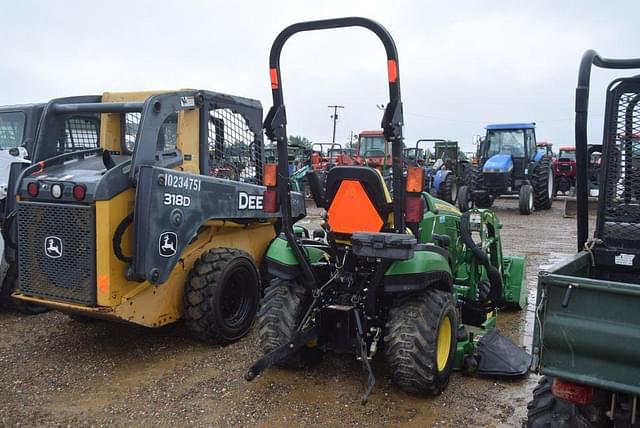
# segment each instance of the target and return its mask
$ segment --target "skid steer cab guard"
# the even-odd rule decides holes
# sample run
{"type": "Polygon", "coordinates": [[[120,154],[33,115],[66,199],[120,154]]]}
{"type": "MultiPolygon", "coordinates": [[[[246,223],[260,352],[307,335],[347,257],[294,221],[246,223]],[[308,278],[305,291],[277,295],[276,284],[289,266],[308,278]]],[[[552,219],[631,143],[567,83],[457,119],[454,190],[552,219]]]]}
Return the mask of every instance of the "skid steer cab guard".
{"type": "Polygon", "coordinates": [[[286,28],[275,38],[270,57],[273,104],[264,125],[268,137],[277,143],[279,158],[285,158],[288,140],[279,61],[284,42],[298,32],[346,27],[362,27],[375,33],[384,45],[388,69],[389,100],[381,122],[385,143],[391,146],[392,181],[389,189],[379,169],[362,166],[337,166],[328,170],[325,186],[313,172],[308,178],[316,203],[326,210],[326,223],[310,239],[293,232],[294,219],[290,210],[288,170],[285,164],[265,165],[268,200],[278,200],[283,214],[281,233],[270,245],[266,255],[267,268],[273,279],[265,292],[258,319],[260,343],[265,355],[248,370],[245,378],[250,381],[275,362],[287,367],[301,367],[317,361],[325,350],[354,354],[361,362],[368,378],[363,402],[367,401],[376,381],[369,362],[382,348],[394,381],[407,391],[425,394],[439,394],[447,384],[452,369],[473,366],[474,337],[463,332],[462,318],[485,332],[495,325],[496,306],[506,305],[505,297],[511,283],[518,283],[516,305],[522,304],[521,289],[524,261],[520,258],[503,259],[500,245],[499,224],[492,213],[473,210],[463,216],[455,207],[424,192],[425,172],[423,166],[409,166],[404,176],[403,118],[397,52],[391,36],[381,25],[368,19],[355,17],[299,23],[286,28]],[[481,243],[474,243],[472,234],[480,235],[481,243]],[[464,312],[461,320],[457,306],[464,312]]]}
{"type": "MultiPolygon", "coordinates": [[[[228,291],[240,293],[229,298],[243,306],[243,282],[259,288],[258,270],[267,245],[275,237],[274,224],[281,215],[277,206],[265,204],[263,180],[262,110],[259,101],[202,90],[183,90],[163,93],[106,93],[99,97],[77,99],[72,102],[50,101],[45,110],[35,152],[44,159],[21,173],[17,186],[18,200],[16,205],[19,284],[17,298],[84,315],[121,319],[152,327],[162,326],[185,316],[200,338],[215,340],[215,334],[207,329],[204,310],[216,305],[207,301],[207,308],[200,307],[204,283],[215,282],[212,275],[197,279],[208,269],[226,272],[220,265],[245,265],[243,273],[219,279],[224,283],[237,282],[228,291]],[[56,155],[50,140],[55,138],[65,115],[80,112],[100,114],[100,144],[97,148],[56,155]],[[216,175],[225,168],[225,178],[216,175]]],[[[291,215],[296,219],[305,215],[303,195],[294,192],[291,196],[291,215]]],[[[243,335],[253,319],[243,316],[243,335]]],[[[221,341],[236,340],[239,334],[230,334],[221,341]]],[[[247,305],[257,307],[258,293],[247,305]]],[[[229,312],[229,330],[235,315],[229,312]]],[[[212,299],[213,288],[204,293],[212,299]]]]}

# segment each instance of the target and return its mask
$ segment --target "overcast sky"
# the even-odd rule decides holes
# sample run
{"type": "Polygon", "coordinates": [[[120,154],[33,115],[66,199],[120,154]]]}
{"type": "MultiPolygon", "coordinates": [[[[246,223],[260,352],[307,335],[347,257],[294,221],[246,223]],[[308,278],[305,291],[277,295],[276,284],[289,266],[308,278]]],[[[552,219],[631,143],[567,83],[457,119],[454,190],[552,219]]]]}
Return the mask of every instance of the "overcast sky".
{"type": "MultiPolygon", "coordinates": [[[[55,97],[108,91],[189,88],[206,89],[260,99],[266,112],[271,104],[268,65],[269,46],[281,28],[298,21],[356,15],[377,19],[392,34],[398,47],[407,146],[419,138],[454,138],[470,150],[473,136],[482,133],[486,123],[536,121],[538,140],[548,140],[557,146],[573,144],[574,93],[580,56],[589,47],[608,57],[639,57],[637,21],[640,3],[636,1],[449,1],[190,1],[54,1],[4,2],[0,16],[0,30],[4,53],[0,68],[0,105],[44,101],[55,97]]],[[[290,135],[302,135],[314,141],[331,141],[332,124],[328,105],[341,103],[336,141],[348,142],[351,132],[379,128],[382,113],[375,105],[387,102],[386,65],[383,47],[374,35],[360,28],[300,34],[291,39],[283,51],[281,64],[290,135]]],[[[601,138],[603,94],[610,75],[600,70],[593,75],[591,142],[601,138]]]]}

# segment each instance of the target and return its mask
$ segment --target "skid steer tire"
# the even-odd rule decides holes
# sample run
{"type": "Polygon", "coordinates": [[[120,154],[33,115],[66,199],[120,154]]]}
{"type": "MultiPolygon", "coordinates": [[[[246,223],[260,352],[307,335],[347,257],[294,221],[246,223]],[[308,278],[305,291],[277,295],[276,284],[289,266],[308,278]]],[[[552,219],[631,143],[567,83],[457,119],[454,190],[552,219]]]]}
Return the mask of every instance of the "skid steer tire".
{"type": "MultiPolygon", "coordinates": [[[[303,286],[293,281],[288,281],[278,278],[274,278],[266,290],[258,316],[257,323],[260,347],[265,355],[288,341],[296,330],[306,310],[308,300],[308,294],[303,286]]],[[[319,363],[321,356],[321,351],[316,347],[304,346],[293,354],[278,362],[278,366],[294,369],[309,367],[319,363]]]]}
{"type": "Polygon", "coordinates": [[[412,294],[396,300],[390,310],[385,332],[385,361],[391,372],[393,382],[406,392],[427,395],[439,395],[447,385],[454,366],[458,322],[451,294],[440,290],[430,289],[412,294]]]}
{"type": "MultiPolygon", "coordinates": [[[[472,167],[472,190],[480,190],[484,189],[484,181],[482,171],[480,167],[472,167]]],[[[474,203],[477,208],[491,208],[493,201],[492,196],[487,193],[482,195],[474,195],[473,198],[474,203]]]]}
{"type": "Polygon", "coordinates": [[[527,418],[526,427],[531,428],[553,427],[582,428],[603,427],[608,426],[607,419],[604,409],[591,405],[576,405],[567,401],[558,398],[553,395],[552,390],[553,378],[544,376],[540,380],[533,392],[533,400],[528,403],[527,408],[527,418]]]}
{"type": "Polygon", "coordinates": [[[205,252],[195,263],[189,274],[183,297],[183,311],[186,327],[192,335],[201,341],[223,345],[234,342],[247,334],[255,318],[257,311],[261,292],[260,279],[257,267],[250,255],[238,249],[216,248],[205,252]]]}
{"type": "Polygon", "coordinates": [[[14,310],[26,315],[37,315],[49,311],[49,309],[45,307],[35,305],[14,299],[11,295],[15,291],[17,284],[17,279],[18,273],[16,264],[8,264],[3,253],[1,261],[2,265],[1,271],[4,272],[4,276],[0,285],[0,307],[4,307],[5,309],[14,310]]]}
{"type": "Polygon", "coordinates": [[[441,183],[438,194],[438,198],[455,205],[457,199],[458,193],[458,186],[456,181],[456,177],[450,172],[446,177],[443,183],[441,183]]]}
{"type": "Polygon", "coordinates": [[[534,169],[531,184],[533,189],[534,201],[534,206],[535,210],[547,210],[551,208],[553,199],[553,172],[549,158],[545,157],[538,164],[534,169]]]}

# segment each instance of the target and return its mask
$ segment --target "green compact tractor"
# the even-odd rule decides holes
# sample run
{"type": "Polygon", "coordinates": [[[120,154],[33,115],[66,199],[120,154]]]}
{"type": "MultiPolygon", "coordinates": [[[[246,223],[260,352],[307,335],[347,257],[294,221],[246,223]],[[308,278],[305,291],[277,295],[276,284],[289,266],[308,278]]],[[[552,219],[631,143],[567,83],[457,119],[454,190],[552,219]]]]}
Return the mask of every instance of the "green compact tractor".
{"type": "Polygon", "coordinates": [[[579,253],[567,261],[540,273],[533,344],[533,368],[544,375],[534,393],[528,408],[528,426],[627,427],[640,426],[640,299],[640,138],[640,75],[615,79],[607,88],[597,220],[594,237],[588,239],[588,178],[589,149],[587,143],[587,117],[592,66],[610,69],[640,69],[640,59],[606,59],[590,49],[582,58],[576,92],[576,117],[575,124],[577,179],[577,241],[579,253]]]}
{"type": "Polygon", "coordinates": [[[311,240],[295,234],[291,215],[286,163],[277,164],[277,182],[266,177],[268,184],[265,200],[278,200],[283,214],[279,236],[270,245],[266,254],[267,269],[273,279],[265,291],[258,319],[259,340],[265,355],[249,369],[245,377],[250,381],[273,363],[288,367],[303,367],[317,362],[323,352],[328,350],[353,354],[361,361],[368,376],[368,386],[362,402],[366,401],[376,381],[369,361],[381,350],[394,382],[407,391],[422,394],[438,394],[444,389],[453,370],[464,369],[482,374],[515,375],[527,372],[530,356],[494,331],[497,307],[525,307],[524,257],[503,257],[500,236],[501,225],[493,212],[473,209],[462,215],[455,207],[424,192],[424,168],[411,165],[403,177],[403,117],[396,47],[389,33],[377,23],[364,18],[342,18],[294,24],[281,32],[272,46],[270,61],[274,105],[265,120],[266,135],[277,143],[279,153],[286,154],[287,139],[279,56],[285,41],[298,32],[343,27],[363,27],[375,33],[383,43],[387,56],[390,101],[386,107],[382,122],[384,137],[392,148],[393,172],[393,198],[379,170],[362,166],[338,166],[329,170],[324,192],[315,174],[309,175],[314,198],[328,212],[324,229],[311,240]]]}

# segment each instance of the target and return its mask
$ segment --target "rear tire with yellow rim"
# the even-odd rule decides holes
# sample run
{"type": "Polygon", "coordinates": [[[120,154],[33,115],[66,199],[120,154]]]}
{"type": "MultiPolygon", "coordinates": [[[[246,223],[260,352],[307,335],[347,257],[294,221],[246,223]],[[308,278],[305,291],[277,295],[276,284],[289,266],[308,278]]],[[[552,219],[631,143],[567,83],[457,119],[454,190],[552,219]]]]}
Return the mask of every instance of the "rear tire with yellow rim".
{"type": "Polygon", "coordinates": [[[429,395],[436,395],[441,393],[448,383],[454,365],[456,345],[456,334],[458,323],[452,293],[434,289],[429,289],[397,299],[390,310],[384,338],[386,362],[391,371],[393,382],[408,392],[429,395]]]}

